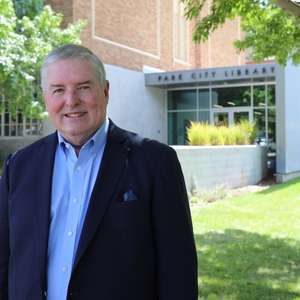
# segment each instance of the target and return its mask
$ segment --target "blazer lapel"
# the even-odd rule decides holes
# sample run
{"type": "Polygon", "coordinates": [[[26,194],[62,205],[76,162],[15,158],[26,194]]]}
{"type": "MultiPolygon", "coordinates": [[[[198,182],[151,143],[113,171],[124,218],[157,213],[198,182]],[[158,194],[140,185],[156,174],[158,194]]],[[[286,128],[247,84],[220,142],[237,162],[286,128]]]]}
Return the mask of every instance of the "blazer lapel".
{"type": "Polygon", "coordinates": [[[35,159],[38,166],[39,171],[34,175],[35,187],[36,185],[34,196],[33,198],[38,220],[34,223],[39,225],[35,227],[37,231],[38,252],[38,256],[41,276],[42,276],[41,280],[45,285],[46,277],[47,258],[48,244],[48,240],[50,221],[50,207],[51,199],[52,177],[55,153],[57,142],[57,134],[55,133],[46,138],[35,159]]]}
{"type": "Polygon", "coordinates": [[[79,261],[96,231],[102,220],[109,203],[118,190],[118,184],[125,168],[129,149],[124,142],[126,138],[125,134],[110,121],[110,126],[107,141],[102,160],[90,201],[89,206],[82,231],[74,263],[73,270],[75,269],[79,261]]]}

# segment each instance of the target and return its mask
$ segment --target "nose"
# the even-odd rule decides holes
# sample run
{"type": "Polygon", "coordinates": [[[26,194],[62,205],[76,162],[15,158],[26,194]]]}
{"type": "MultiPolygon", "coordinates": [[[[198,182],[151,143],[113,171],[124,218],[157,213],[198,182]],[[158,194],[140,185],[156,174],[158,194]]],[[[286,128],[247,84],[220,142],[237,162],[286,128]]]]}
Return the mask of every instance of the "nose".
{"type": "Polygon", "coordinates": [[[73,107],[77,105],[80,101],[80,98],[77,92],[75,91],[77,90],[69,90],[64,94],[64,98],[65,104],[66,106],[73,107]]]}

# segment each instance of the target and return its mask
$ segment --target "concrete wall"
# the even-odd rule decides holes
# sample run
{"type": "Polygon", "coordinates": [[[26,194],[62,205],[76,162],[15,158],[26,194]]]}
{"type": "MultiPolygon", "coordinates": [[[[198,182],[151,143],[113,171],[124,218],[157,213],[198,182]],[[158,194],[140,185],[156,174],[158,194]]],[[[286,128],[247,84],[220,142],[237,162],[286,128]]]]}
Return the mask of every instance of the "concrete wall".
{"type": "Polygon", "coordinates": [[[183,171],[188,192],[198,191],[216,187],[216,186],[223,185],[230,187],[239,187],[258,183],[260,181],[267,175],[267,147],[263,146],[250,145],[248,146],[173,146],[177,153],[183,171]]]}
{"type": "Polygon", "coordinates": [[[108,116],[119,126],[138,133],[145,137],[148,137],[166,143],[167,141],[167,124],[165,98],[165,90],[145,87],[144,78],[144,73],[130,70],[110,65],[106,65],[107,78],[110,83],[110,94],[108,108],[108,116]]]}
{"type": "Polygon", "coordinates": [[[300,68],[293,65],[289,62],[286,67],[281,66],[277,68],[276,77],[276,104],[277,110],[276,125],[277,163],[277,181],[282,182],[291,179],[291,178],[300,176],[300,161],[299,157],[300,141],[300,122],[299,118],[300,112],[300,87],[299,83],[300,73],[300,68]]]}
{"type": "Polygon", "coordinates": [[[38,139],[40,137],[19,137],[17,138],[1,138],[0,141],[0,160],[2,160],[6,158],[8,154],[15,152],[16,150],[26,146],[32,143],[38,139]]]}

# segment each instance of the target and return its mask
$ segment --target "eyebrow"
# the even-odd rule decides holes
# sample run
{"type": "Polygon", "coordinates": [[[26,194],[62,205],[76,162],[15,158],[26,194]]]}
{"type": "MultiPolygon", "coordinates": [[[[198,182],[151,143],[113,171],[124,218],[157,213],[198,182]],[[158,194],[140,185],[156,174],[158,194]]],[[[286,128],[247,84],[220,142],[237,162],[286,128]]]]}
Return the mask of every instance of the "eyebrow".
{"type": "Polygon", "coordinates": [[[90,84],[93,82],[90,80],[89,80],[75,84],[78,85],[90,84]]]}
{"type": "MultiPolygon", "coordinates": [[[[87,80],[87,81],[76,83],[76,86],[81,85],[88,84],[92,84],[92,81],[91,80],[87,80]]],[[[52,88],[63,87],[66,85],[62,84],[52,84],[51,83],[50,88],[54,89],[52,88]]]]}
{"type": "Polygon", "coordinates": [[[50,88],[63,87],[63,85],[61,84],[52,84],[51,83],[50,88]]]}

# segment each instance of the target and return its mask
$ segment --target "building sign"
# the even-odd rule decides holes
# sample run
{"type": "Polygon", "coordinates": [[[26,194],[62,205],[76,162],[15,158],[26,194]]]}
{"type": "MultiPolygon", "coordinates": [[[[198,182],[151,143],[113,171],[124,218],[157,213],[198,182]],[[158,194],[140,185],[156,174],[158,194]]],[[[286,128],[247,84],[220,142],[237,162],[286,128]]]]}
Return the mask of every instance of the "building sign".
{"type": "Polygon", "coordinates": [[[182,84],[188,84],[200,82],[204,82],[223,81],[241,79],[267,77],[275,77],[276,64],[256,64],[254,65],[249,65],[238,67],[222,68],[200,69],[196,70],[180,71],[169,72],[155,73],[145,74],[146,86],[166,86],[182,84]]]}

